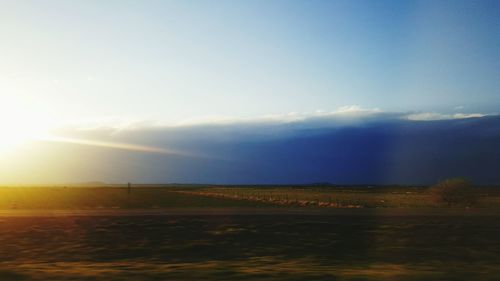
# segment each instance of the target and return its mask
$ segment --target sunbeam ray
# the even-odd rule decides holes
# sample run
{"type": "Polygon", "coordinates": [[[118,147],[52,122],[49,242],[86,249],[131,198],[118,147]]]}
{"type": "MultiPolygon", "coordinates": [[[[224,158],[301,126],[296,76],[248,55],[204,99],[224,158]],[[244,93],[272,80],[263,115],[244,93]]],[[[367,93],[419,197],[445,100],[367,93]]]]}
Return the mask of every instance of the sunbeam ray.
{"type": "Polygon", "coordinates": [[[179,156],[196,157],[201,157],[201,155],[187,152],[179,150],[170,149],[159,147],[117,142],[102,141],[85,139],[67,137],[55,136],[46,136],[40,139],[44,141],[67,143],[83,145],[109,148],[126,150],[139,152],[154,153],[173,155],[179,156]]]}

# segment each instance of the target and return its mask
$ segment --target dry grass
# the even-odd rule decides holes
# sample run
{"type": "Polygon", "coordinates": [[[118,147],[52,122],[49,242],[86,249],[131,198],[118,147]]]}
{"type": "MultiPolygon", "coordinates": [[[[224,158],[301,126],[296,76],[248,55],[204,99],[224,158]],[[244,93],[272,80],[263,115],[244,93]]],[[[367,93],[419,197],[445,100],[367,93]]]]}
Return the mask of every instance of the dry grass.
{"type": "MultiPolygon", "coordinates": [[[[305,187],[301,188],[281,187],[222,187],[178,186],[158,187],[136,186],[130,195],[125,187],[104,187],[82,188],[47,187],[0,188],[0,209],[6,210],[13,209],[113,209],[152,208],[204,207],[208,208],[221,207],[253,207],[276,206],[311,207],[350,208],[426,208],[445,207],[445,204],[437,204],[427,189],[406,187],[392,188],[325,188],[305,187]]],[[[500,208],[500,192],[490,190],[482,191],[478,207],[494,209],[500,208]]]]}
{"type": "Polygon", "coordinates": [[[19,280],[252,280],[460,280],[499,280],[500,253],[498,216],[476,216],[468,217],[446,216],[392,216],[366,215],[354,217],[347,216],[273,215],[238,216],[231,215],[209,216],[96,216],[2,217],[0,221],[0,280],[12,281],[19,280]]]}
{"type": "Polygon", "coordinates": [[[423,190],[385,190],[341,189],[254,188],[243,187],[223,188],[184,187],[165,188],[135,188],[129,196],[125,188],[112,187],[100,188],[0,188],[0,281],[82,280],[138,280],[337,280],[472,280],[485,281],[500,280],[500,252],[498,214],[498,195],[494,192],[482,198],[482,208],[472,210],[430,209],[427,196],[423,190]],[[147,211],[114,210],[143,208],[147,211]],[[295,209],[269,206],[300,206],[295,209]],[[324,205],[320,202],[334,202],[338,205],[324,205]],[[345,207],[341,209],[314,208],[319,207],[345,207]],[[55,209],[66,209],[56,215],[55,209]],[[156,212],[155,208],[171,208],[156,212]],[[352,206],[363,209],[347,209],[352,206]],[[299,204],[303,201],[314,203],[299,204]],[[386,207],[378,209],[368,207],[386,207]]]}
{"type": "Polygon", "coordinates": [[[203,207],[207,208],[218,207],[249,207],[263,205],[257,202],[244,202],[233,200],[214,198],[210,198],[177,193],[168,188],[160,188],[142,187],[134,188],[131,194],[128,194],[126,188],[112,187],[73,188],[55,187],[4,187],[0,189],[0,209],[6,210],[13,209],[68,209],[72,210],[89,209],[100,209],[163,208],[194,207],[203,207]]]}
{"type": "MultiPolygon", "coordinates": [[[[314,207],[345,208],[432,208],[445,206],[442,204],[436,203],[432,195],[427,189],[421,188],[402,188],[384,189],[354,188],[288,188],[284,187],[274,188],[254,187],[256,188],[242,187],[212,187],[192,190],[177,191],[184,194],[199,195],[214,198],[223,198],[247,201],[259,202],[285,206],[314,207]]],[[[500,194],[494,193],[495,194],[483,195],[478,206],[484,208],[500,208],[500,194]]]]}

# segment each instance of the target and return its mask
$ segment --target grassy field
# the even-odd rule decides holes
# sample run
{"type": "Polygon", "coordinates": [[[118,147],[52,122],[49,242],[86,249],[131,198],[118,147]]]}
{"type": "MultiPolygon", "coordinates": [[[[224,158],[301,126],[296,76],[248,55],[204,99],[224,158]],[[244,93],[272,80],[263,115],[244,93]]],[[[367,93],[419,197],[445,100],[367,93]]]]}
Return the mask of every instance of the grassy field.
{"type": "Polygon", "coordinates": [[[396,216],[365,215],[357,216],[315,215],[179,215],[157,216],[125,215],[118,216],[56,216],[28,217],[0,216],[0,280],[232,280],[459,280],[500,280],[500,249],[498,216],[396,216]]]}
{"type": "MultiPolygon", "coordinates": [[[[141,208],[201,207],[209,208],[214,207],[243,207],[276,206],[301,207],[352,208],[428,208],[445,207],[434,201],[426,188],[418,187],[303,187],[273,187],[235,186],[227,187],[221,186],[209,187],[203,186],[173,185],[163,186],[133,186],[132,192],[128,194],[126,187],[81,187],[77,188],[67,187],[25,187],[21,188],[11,187],[0,188],[0,209],[79,209],[112,208],[120,209],[141,208]]],[[[477,208],[500,209],[500,189],[490,188],[477,188],[481,196],[477,208]]]]}
{"type": "Polygon", "coordinates": [[[79,188],[49,187],[5,187],[0,189],[0,209],[6,210],[15,209],[122,209],[149,208],[162,208],[195,207],[209,208],[218,207],[247,207],[269,205],[261,202],[234,200],[203,196],[197,196],[175,192],[177,188],[142,187],[134,188],[129,195],[127,189],[122,187],[91,187],[87,188],[83,187],[79,188]]]}
{"type": "MultiPolygon", "coordinates": [[[[276,205],[305,207],[354,208],[428,208],[444,207],[442,205],[435,202],[427,188],[419,187],[325,187],[211,187],[207,188],[199,188],[195,190],[186,191],[186,193],[200,195],[215,198],[224,198],[248,201],[268,203],[276,205]]],[[[500,192],[494,188],[477,188],[477,192],[481,194],[481,198],[476,207],[481,208],[500,208],[500,192]]]]}
{"type": "Polygon", "coordinates": [[[347,280],[351,281],[370,280],[500,280],[500,213],[497,208],[498,196],[495,190],[484,189],[479,207],[471,209],[447,208],[428,202],[428,195],[424,189],[350,189],[278,187],[240,187],[236,188],[192,186],[148,187],[134,187],[130,195],[124,187],[74,188],[56,187],[0,188],[0,281],[33,280],[139,280],[347,280]],[[325,206],[316,202],[350,202],[337,206],[325,206]],[[312,201],[312,204],[283,203],[288,198],[289,202],[312,201]],[[349,209],[349,204],[363,206],[349,209]]]}

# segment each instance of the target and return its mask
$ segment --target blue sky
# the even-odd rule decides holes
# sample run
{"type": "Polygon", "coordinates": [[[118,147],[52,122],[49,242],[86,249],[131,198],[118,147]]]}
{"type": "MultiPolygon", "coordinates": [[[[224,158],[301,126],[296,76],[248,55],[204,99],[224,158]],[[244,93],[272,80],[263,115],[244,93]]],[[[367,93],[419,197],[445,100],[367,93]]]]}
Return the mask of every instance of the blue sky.
{"type": "Polygon", "coordinates": [[[109,118],[169,122],[225,116],[239,118],[255,117],[272,114],[305,113],[320,110],[329,111],[348,105],[392,111],[406,111],[450,113],[495,113],[500,106],[500,16],[499,1],[149,1],[1,1],[0,18],[0,81],[0,96],[19,107],[19,113],[28,108],[33,116],[44,115],[54,120],[95,120],[109,118]]]}

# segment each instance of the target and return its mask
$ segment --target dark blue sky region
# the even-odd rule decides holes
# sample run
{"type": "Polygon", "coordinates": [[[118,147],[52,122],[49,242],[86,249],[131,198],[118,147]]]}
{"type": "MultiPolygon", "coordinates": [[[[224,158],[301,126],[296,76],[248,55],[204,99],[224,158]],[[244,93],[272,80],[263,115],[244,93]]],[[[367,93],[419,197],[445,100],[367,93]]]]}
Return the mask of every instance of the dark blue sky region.
{"type": "MultiPolygon", "coordinates": [[[[244,184],[303,184],[323,182],[338,184],[399,184],[418,185],[431,184],[450,177],[465,177],[480,185],[500,184],[498,165],[500,161],[500,118],[496,116],[456,119],[417,121],[406,119],[395,113],[379,113],[370,116],[340,121],[336,118],[324,117],[309,118],[294,122],[255,122],[219,125],[201,125],[186,127],[155,127],[120,130],[105,128],[82,131],[72,134],[84,139],[98,139],[116,143],[133,143],[168,149],[171,153],[151,152],[71,143],[47,142],[42,143],[28,155],[31,166],[22,166],[27,179],[34,175],[42,175],[46,182],[80,182],[98,180],[106,182],[179,183],[244,184]]],[[[16,169],[14,163],[4,170],[16,169]]]]}

